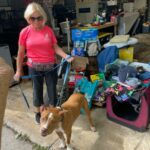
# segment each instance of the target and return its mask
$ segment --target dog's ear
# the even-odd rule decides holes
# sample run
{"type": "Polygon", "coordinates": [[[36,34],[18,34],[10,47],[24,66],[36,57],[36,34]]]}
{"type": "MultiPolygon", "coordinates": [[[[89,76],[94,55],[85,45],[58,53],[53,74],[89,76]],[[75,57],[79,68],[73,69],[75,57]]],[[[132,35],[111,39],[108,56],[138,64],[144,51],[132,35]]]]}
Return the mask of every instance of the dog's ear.
{"type": "Polygon", "coordinates": [[[47,110],[50,108],[47,106],[41,106],[40,108],[40,112],[44,112],[42,111],[47,110]]]}
{"type": "Polygon", "coordinates": [[[40,112],[43,112],[45,108],[46,107],[42,106],[40,108],[40,112]]]}
{"type": "Polygon", "coordinates": [[[69,111],[67,110],[63,109],[65,110],[61,110],[59,113],[59,115],[63,115],[65,113],[69,111]]]}

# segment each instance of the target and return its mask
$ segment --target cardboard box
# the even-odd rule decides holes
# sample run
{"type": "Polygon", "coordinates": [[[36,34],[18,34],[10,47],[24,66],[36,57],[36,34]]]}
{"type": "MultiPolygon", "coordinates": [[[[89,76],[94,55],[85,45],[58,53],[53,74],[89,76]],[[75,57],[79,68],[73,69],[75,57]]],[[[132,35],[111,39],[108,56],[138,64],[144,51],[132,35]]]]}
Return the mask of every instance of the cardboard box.
{"type": "Polygon", "coordinates": [[[73,57],[75,58],[73,62],[72,63],[72,69],[73,69],[77,70],[82,71],[86,69],[87,64],[89,64],[89,61],[87,57],[84,57],[77,56],[73,57]]]}

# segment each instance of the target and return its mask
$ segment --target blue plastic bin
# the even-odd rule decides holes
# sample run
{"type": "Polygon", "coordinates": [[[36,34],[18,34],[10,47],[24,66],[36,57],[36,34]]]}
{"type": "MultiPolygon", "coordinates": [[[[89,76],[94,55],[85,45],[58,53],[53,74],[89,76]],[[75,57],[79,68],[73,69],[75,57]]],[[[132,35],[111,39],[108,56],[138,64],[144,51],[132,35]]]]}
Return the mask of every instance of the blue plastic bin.
{"type": "Polygon", "coordinates": [[[83,40],[92,40],[90,39],[94,40],[92,39],[97,39],[98,33],[98,29],[94,28],[90,28],[90,29],[83,30],[83,40]]]}
{"type": "Polygon", "coordinates": [[[73,29],[71,30],[72,36],[72,41],[79,41],[83,39],[83,31],[79,29],[73,29]]]}

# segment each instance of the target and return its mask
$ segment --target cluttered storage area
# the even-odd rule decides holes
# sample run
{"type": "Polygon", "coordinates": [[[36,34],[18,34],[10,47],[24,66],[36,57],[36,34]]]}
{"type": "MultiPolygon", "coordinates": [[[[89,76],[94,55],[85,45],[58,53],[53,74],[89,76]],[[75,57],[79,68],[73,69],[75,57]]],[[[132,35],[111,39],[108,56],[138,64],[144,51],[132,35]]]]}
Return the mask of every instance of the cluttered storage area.
{"type": "Polygon", "coordinates": [[[149,93],[150,92],[149,83],[150,75],[149,77],[150,68],[148,59],[144,59],[144,54],[146,50],[146,46],[138,48],[141,43],[141,37],[148,36],[150,29],[148,20],[145,20],[145,6],[148,4],[143,2],[142,1],[139,8],[139,1],[120,3],[116,1],[110,1],[104,2],[92,1],[88,2],[85,0],[76,2],[76,6],[77,24],[70,26],[70,30],[66,28],[67,33],[69,32],[72,45],[70,52],[71,56],[74,56],[75,58],[71,65],[71,70],[69,74],[69,79],[67,85],[69,92],[79,92],[84,93],[89,105],[90,110],[94,107],[106,108],[106,113],[108,118],[113,121],[139,131],[146,131],[149,124],[149,104],[150,100],[149,93]],[[92,11],[98,11],[97,13],[93,12],[93,16],[91,19],[92,11]],[[144,30],[148,27],[148,32],[144,30]],[[88,12],[90,7],[91,13],[88,12]],[[99,10],[94,8],[99,7],[99,10]]]}

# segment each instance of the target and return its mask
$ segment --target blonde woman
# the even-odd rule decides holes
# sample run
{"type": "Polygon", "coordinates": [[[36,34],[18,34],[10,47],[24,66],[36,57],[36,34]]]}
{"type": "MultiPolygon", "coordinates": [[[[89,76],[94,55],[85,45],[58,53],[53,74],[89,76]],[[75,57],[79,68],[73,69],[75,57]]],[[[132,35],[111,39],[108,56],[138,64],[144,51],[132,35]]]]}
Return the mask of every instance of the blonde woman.
{"type": "MultiPolygon", "coordinates": [[[[17,60],[17,66],[16,73],[14,77],[15,80],[19,80],[21,76],[21,75],[23,60],[25,53],[25,49],[26,51],[27,59],[27,63],[29,70],[29,74],[32,75],[33,87],[33,104],[35,107],[35,120],[38,125],[40,122],[40,106],[44,105],[43,96],[43,83],[45,79],[45,81],[47,86],[48,100],[48,105],[56,106],[57,102],[56,89],[57,75],[56,68],[52,71],[47,71],[55,67],[56,61],[56,54],[62,57],[63,58],[67,58],[68,56],[57,44],[57,40],[52,29],[46,25],[45,24],[47,20],[47,16],[40,4],[33,2],[27,6],[27,7],[24,14],[24,18],[25,18],[29,25],[21,30],[19,37],[19,42],[18,40],[19,46],[17,60]]],[[[71,57],[66,61],[70,62],[74,59],[71,57]]]]}

